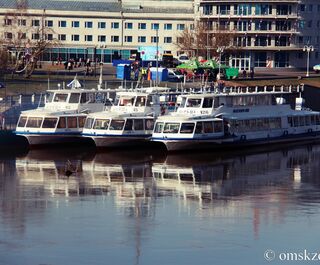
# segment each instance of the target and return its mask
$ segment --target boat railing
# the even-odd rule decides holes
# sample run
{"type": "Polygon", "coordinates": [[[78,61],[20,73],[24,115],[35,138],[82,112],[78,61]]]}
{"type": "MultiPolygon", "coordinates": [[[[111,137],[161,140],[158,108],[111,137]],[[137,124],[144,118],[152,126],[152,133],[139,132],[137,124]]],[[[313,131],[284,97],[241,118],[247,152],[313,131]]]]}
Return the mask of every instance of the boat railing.
{"type": "MultiPolygon", "coordinates": [[[[282,94],[287,93],[285,94],[296,93],[300,93],[304,91],[304,84],[300,84],[298,85],[290,85],[284,86],[286,85],[278,86],[265,86],[245,87],[227,87],[223,88],[222,92],[224,93],[229,94],[244,94],[255,93],[282,94]]],[[[218,93],[222,91],[217,90],[216,93],[218,93]]]]}

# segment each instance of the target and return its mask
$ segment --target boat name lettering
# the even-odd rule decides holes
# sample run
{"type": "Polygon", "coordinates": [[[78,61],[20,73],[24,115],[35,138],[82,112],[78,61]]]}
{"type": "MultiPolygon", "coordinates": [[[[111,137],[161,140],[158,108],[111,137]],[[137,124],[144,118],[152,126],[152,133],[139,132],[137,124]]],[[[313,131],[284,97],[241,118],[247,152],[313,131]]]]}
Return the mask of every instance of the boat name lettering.
{"type": "Polygon", "coordinates": [[[249,112],[249,109],[235,109],[234,108],[233,113],[238,113],[249,112]]]}

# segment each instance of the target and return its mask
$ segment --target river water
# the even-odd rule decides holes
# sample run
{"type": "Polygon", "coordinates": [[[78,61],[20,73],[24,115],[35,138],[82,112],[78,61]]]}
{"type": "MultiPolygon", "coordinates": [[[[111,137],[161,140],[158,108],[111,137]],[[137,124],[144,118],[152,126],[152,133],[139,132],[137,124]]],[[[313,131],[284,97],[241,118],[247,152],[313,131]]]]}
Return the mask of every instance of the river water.
{"type": "MultiPolygon", "coordinates": [[[[290,262],[284,260],[286,253],[306,251],[319,253],[320,221],[320,145],[305,145],[271,150],[255,150],[250,152],[209,153],[167,155],[159,152],[144,151],[138,152],[117,151],[98,153],[76,149],[64,150],[33,150],[27,153],[11,155],[3,153],[0,159],[0,265],[91,265],[114,264],[118,265],[137,264],[153,265],[234,264],[285,264],[290,262]]],[[[292,261],[297,265],[303,261],[292,261]]]]}

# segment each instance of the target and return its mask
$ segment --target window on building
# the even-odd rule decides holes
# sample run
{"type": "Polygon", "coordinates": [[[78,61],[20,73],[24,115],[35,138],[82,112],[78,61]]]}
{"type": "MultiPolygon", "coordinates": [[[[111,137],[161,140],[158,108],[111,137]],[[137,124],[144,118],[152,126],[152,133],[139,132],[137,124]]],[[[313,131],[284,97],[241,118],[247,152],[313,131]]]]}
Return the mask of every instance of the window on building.
{"type": "Polygon", "coordinates": [[[13,34],[10,32],[5,32],[5,39],[13,39],[13,34]]]}
{"type": "Polygon", "coordinates": [[[98,22],[98,28],[101,29],[105,29],[106,27],[106,22],[98,22]]]}
{"type": "Polygon", "coordinates": [[[308,11],[311,12],[313,11],[313,6],[314,5],[310,4],[308,6],[308,11]]]}
{"type": "Polygon", "coordinates": [[[125,42],[130,42],[131,43],[133,39],[132,36],[125,36],[125,42]]]}
{"type": "Polygon", "coordinates": [[[307,23],[307,27],[311,28],[312,26],[312,20],[309,20],[307,23]]]}
{"type": "Polygon", "coordinates": [[[93,40],[93,36],[91,35],[85,35],[85,41],[90,42],[94,41],[93,40]]]}
{"type": "Polygon", "coordinates": [[[143,30],[147,29],[146,23],[139,23],[138,25],[138,29],[143,29],[143,30]]]}
{"type": "Polygon", "coordinates": [[[46,34],[46,39],[49,40],[53,40],[53,34],[46,34]]]}
{"type": "Polygon", "coordinates": [[[255,9],[255,15],[268,15],[272,14],[272,5],[266,4],[256,4],[255,9]]]}
{"type": "Polygon", "coordinates": [[[35,27],[39,27],[40,25],[40,20],[32,20],[32,26],[35,27]]]}
{"type": "Polygon", "coordinates": [[[59,27],[61,27],[62,28],[67,27],[67,22],[65,21],[59,21],[58,23],[59,27]]]}
{"type": "Polygon", "coordinates": [[[39,40],[40,38],[40,34],[36,33],[33,33],[32,35],[32,39],[35,40],[39,40]]]}
{"type": "Polygon", "coordinates": [[[12,20],[10,19],[6,19],[5,18],[4,23],[6,26],[12,25],[12,20]]]}
{"type": "Polygon", "coordinates": [[[168,23],[164,24],[164,30],[172,30],[172,24],[171,23],[168,23]]]}
{"type": "Polygon", "coordinates": [[[292,7],[291,5],[283,4],[279,4],[281,5],[276,5],[276,11],[277,15],[290,15],[292,12],[292,7]]]}
{"type": "Polygon", "coordinates": [[[75,28],[79,28],[80,26],[80,22],[78,21],[72,21],[72,27],[75,28]]]}
{"type": "Polygon", "coordinates": [[[217,8],[217,14],[224,15],[226,15],[230,14],[230,5],[221,4],[223,5],[218,5],[217,8]]]}
{"type": "Polygon", "coordinates": [[[26,26],[26,20],[24,19],[18,19],[18,26],[26,26]]]}
{"type": "Polygon", "coordinates": [[[66,41],[66,34],[59,34],[58,36],[58,40],[62,41],[66,41]]]}
{"type": "Polygon", "coordinates": [[[93,28],[93,22],[91,21],[86,21],[85,24],[85,28],[93,28]]]}
{"type": "Polygon", "coordinates": [[[159,42],[159,37],[153,36],[151,38],[151,43],[155,43],[159,42]]]}
{"type": "Polygon", "coordinates": [[[111,36],[111,42],[119,42],[119,36],[111,36]]]}
{"type": "Polygon", "coordinates": [[[73,36],[72,34],[72,41],[79,41],[80,40],[80,36],[78,34],[74,34],[73,36]]]}
{"type": "Polygon", "coordinates": [[[18,35],[18,39],[27,39],[26,33],[19,32],[18,35]]]}
{"type": "Polygon", "coordinates": [[[164,37],[164,43],[172,43],[172,37],[164,37]]]}
{"type": "Polygon", "coordinates": [[[205,6],[204,4],[203,11],[204,15],[212,15],[213,13],[213,5],[206,4],[205,6]]]}
{"type": "Polygon", "coordinates": [[[185,24],[177,24],[177,30],[184,30],[185,28],[185,24]]]}
{"type": "Polygon", "coordinates": [[[146,36],[138,36],[138,42],[141,43],[145,43],[146,41],[146,36]]]}
{"type": "Polygon", "coordinates": [[[106,42],[106,36],[104,35],[98,35],[98,42],[106,42]]]}
{"type": "Polygon", "coordinates": [[[133,29],[133,23],[130,22],[126,22],[125,25],[125,29],[133,29]]]}
{"type": "Polygon", "coordinates": [[[159,23],[152,23],[151,25],[151,29],[154,30],[160,29],[159,28],[159,23]]]}
{"type": "Polygon", "coordinates": [[[111,28],[114,29],[118,29],[119,27],[119,22],[112,22],[111,24],[111,28]]]}
{"type": "Polygon", "coordinates": [[[46,27],[53,27],[53,21],[51,20],[46,20],[45,23],[46,27]]]}

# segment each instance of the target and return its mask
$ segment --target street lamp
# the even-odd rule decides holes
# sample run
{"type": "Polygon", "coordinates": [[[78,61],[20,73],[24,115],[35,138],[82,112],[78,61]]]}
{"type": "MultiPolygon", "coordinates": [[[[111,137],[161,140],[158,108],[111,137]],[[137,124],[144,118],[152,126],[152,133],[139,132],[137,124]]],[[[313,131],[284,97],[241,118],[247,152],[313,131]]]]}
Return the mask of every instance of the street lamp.
{"type": "Polygon", "coordinates": [[[314,51],[314,47],[311,45],[307,46],[309,45],[305,45],[303,48],[303,51],[306,52],[307,52],[307,70],[306,77],[309,77],[309,68],[310,56],[310,52],[313,51],[314,51]]]}
{"type": "Polygon", "coordinates": [[[224,47],[222,46],[217,48],[217,52],[219,53],[219,70],[218,75],[219,73],[219,80],[220,78],[221,64],[221,58],[222,54],[224,51],[224,47]]]}
{"type": "Polygon", "coordinates": [[[206,35],[207,39],[206,41],[207,47],[207,59],[208,61],[210,56],[209,51],[209,32],[210,26],[209,21],[209,17],[208,15],[207,26],[207,37],[206,35]]]}
{"type": "Polygon", "coordinates": [[[159,35],[158,33],[159,29],[160,28],[156,27],[156,87],[158,87],[158,62],[159,58],[158,60],[159,54],[159,39],[158,35],[159,35]]]}

